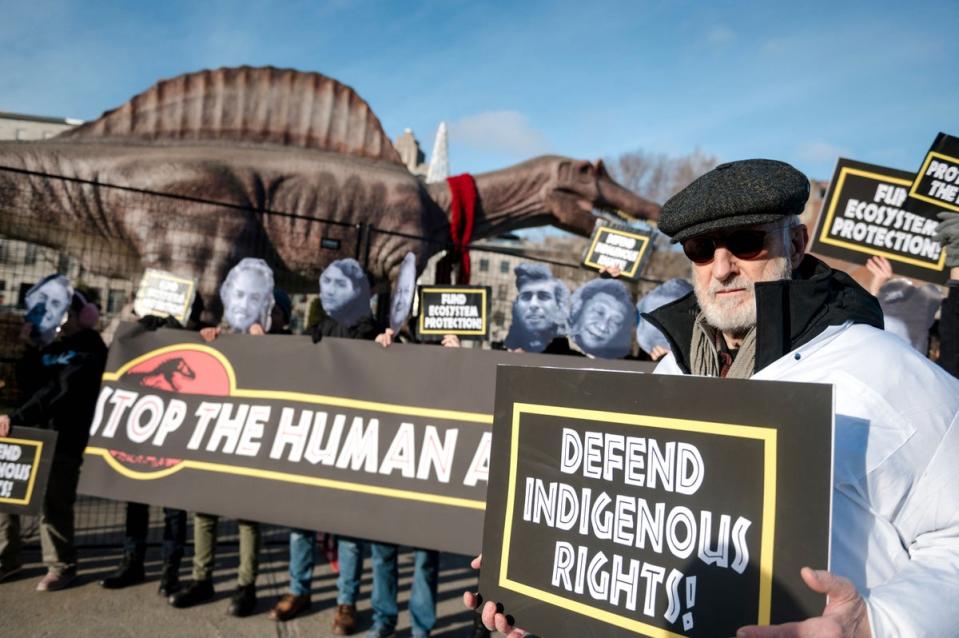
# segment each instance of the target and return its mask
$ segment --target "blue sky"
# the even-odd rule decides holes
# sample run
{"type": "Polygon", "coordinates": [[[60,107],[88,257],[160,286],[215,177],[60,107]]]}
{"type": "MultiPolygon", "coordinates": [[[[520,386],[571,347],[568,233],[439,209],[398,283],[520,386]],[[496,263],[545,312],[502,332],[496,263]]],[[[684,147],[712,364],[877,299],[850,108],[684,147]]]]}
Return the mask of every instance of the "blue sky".
{"type": "Polygon", "coordinates": [[[761,156],[787,160],[815,178],[829,178],[838,155],[913,171],[938,130],[959,135],[959,84],[954,66],[959,59],[959,2],[593,2],[368,1],[298,2],[79,2],[0,0],[0,110],[91,119],[166,76],[223,65],[271,65],[320,71],[354,87],[370,103],[392,138],[410,126],[429,153],[437,124],[444,119],[451,127],[451,167],[454,172],[491,170],[545,152],[594,159],[637,149],[683,155],[697,147],[724,160],[761,156]]]}

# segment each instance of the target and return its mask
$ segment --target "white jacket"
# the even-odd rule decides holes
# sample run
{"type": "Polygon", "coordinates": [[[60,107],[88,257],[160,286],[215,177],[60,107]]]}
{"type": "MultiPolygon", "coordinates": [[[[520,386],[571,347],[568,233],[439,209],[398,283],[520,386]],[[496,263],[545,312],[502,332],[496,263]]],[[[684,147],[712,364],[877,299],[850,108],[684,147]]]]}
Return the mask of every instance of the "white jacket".
{"type": "MultiPolygon", "coordinates": [[[[917,353],[904,340],[868,325],[850,323],[825,329],[819,336],[756,373],[754,379],[833,384],[835,391],[835,446],[831,552],[831,571],[852,580],[866,601],[873,637],[924,637],[953,638],[959,636],[959,425],[959,381],[917,353]]],[[[683,374],[671,354],[654,371],[661,374],[683,374]]]]}

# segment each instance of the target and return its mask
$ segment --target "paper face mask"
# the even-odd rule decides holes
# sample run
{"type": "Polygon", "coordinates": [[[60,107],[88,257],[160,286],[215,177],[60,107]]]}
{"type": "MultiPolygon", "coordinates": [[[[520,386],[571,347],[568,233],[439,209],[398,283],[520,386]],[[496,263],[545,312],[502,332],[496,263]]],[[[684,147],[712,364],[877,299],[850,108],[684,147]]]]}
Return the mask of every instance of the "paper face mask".
{"type": "Polygon", "coordinates": [[[565,284],[554,277],[547,265],[523,263],[515,268],[517,295],[512,304],[512,321],[505,343],[508,349],[521,349],[527,352],[542,352],[555,337],[564,333],[566,324],[566,310],[569,299],[569,291],[565,284]]]}
{"type": "Polygon", "coordinates": [[[370,302],[371,294],[368,280],[360,264],[354,259],[349,258],[332,262],[321,274],[319,281],[321,306],[326,313],[340,324],[349,327],[354,325],[370,314],[370,302]]]}
{"type": "Polygon", "coordinates": [[[42,342],[47,343],[52,341],[68,310],[73,294],[73,290],[68,279],[62,275],[51,275],[46,277],[29,289],[25,296],[25,303],[27,307],[27,321],[33,324],[42,342]]]}
{"type": "Polygon", "coordinates": [[[629,353],[635,322],[635,311],[628,291],[622,282],[610,279],[594,279],[581,287],[572,295],[570,318],[570,335],[576,345],[586,353],[595,357],[611,359],[624,357],[629,353]]]}
{"type": "Polygon", "coordinates": [[[270,315],[273,303],[273,272],[264,260],[253,258],[244,258],[229,273],[221,286],[220,293],[224,308],[224,318],[232,331],[246,334],[254,323],[259,323],[266,332],[270,329],[270,315]]]}
{"type": "Polygon", "coordinates": [[[411,251],[405,256],[400,268],[391,298],[390,327],[394,332],[398,332],[409,316],[412,306],[416,283],[416,257],[411,251]]]}

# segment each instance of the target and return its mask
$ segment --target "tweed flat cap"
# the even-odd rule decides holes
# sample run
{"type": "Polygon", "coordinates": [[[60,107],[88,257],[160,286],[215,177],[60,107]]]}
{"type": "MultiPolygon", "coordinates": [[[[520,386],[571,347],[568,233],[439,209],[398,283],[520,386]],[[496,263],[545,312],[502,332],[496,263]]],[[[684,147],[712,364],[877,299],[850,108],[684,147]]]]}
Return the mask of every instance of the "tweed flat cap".
{"type": "Polygon", "coordinates": [[[809,181],[805,175],[787,163],[765,159],[750,159],[723,164],[702,176],[667,201],[660,216],[659,229],[677,242],[701,234],[721,229],[772,222],[787,216],[801,214],[809,195],[809,181]]]}

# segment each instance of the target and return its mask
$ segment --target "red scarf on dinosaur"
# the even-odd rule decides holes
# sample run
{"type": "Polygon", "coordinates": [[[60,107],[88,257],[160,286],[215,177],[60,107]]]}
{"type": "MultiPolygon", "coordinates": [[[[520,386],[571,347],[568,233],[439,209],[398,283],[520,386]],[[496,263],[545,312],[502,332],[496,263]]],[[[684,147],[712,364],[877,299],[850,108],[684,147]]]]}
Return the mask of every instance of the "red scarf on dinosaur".
{"type": "Polygon", "coordinates": [[[477,190],[474,178],[469,173],[447,178],[451,196],[450,215],[450,232],[452,247],[437,266],[437,283],[452,283],[452,268],[454,263],[459,262],[460,267],[457,279],[458,284],[470,284],[470,259],[468,247],[472,237],[476,208],[478,200],[477,190]]]}

